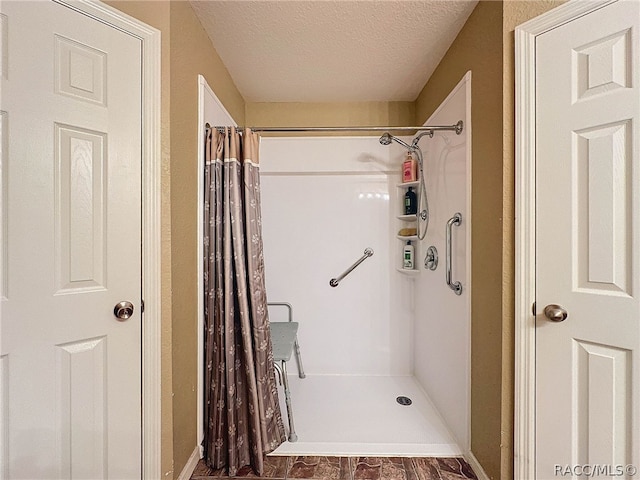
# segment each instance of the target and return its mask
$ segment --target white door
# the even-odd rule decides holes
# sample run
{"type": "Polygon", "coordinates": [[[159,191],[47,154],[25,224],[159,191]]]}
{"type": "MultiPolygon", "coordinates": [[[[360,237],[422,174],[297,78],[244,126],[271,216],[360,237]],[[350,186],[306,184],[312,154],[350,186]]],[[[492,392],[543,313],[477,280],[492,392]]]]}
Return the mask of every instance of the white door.
{"type": "Polygon", "coordinates": [[[631,464],[640,469],[640,149],[639,134],[640,110],[640,1],[618,1],[536,37],[537,180],[536,363],[536,470],[538,479],[567,478],[632,478],[623,466],[631,464]],[[543,310],[553,303],[565,309],[569,316],[562,322],[548,320],[543,310]]]}
{"type": "Polygon", "coordinates": [[[1,327],[0,334],[0,477],[15,479],[140,479],[141,470],[141,40],[54,2],[1,2],[2,114],[2,223],[1,327]],[[113,308],[119,301],[130,301],[135,309],[131,319],[116,319],[113,308]]]}

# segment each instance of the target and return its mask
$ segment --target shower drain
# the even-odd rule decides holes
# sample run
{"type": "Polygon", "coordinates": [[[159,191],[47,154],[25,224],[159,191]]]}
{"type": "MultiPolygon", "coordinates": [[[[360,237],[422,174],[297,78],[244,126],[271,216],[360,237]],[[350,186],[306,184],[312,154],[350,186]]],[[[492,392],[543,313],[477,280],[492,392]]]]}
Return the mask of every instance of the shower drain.
{"type": "Polygon", "coordinates": [[[412,404],[412,400],[408,397],[404,396],[398,396],[396,399],[397,403],[404,406],[408,406],[412,404]]]}

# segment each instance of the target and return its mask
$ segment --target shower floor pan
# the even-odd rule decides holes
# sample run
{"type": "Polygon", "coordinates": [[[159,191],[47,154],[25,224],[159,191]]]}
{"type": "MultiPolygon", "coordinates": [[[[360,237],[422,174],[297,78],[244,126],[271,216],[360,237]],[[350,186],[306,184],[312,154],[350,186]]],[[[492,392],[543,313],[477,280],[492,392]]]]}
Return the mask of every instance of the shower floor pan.
{"type": "MultiPolygon", "coordinates": [[[[453,439],[446,426],[430,401],[413,377],[407,376],[308,375],[302,380],[294,374],[288,377],[290,385],[295,424],[298,441],[293,443],[287,441],[274,451],[272,455],[317,455],[400,456],[459,456],[463,453],[453,439]],[[395,400],[398,396],[410,397],[412,404],[404,407],[395,400]]],[[[283,420],[286,426],[287,421],[282,388],[278,387],[283,420]]]]}

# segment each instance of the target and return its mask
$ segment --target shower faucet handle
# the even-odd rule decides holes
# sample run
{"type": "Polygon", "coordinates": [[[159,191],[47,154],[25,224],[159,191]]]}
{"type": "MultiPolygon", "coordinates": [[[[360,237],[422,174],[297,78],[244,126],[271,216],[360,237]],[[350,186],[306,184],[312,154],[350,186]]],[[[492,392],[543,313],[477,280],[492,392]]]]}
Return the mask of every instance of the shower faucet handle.
{"type": "Polygon", "coordinates": [[[436,247],[432,245],[432,246],[428,247],[425,258],[424,263],[425,268],[433,271],[437,269],[438,263],[438,255],[436,247]]]}

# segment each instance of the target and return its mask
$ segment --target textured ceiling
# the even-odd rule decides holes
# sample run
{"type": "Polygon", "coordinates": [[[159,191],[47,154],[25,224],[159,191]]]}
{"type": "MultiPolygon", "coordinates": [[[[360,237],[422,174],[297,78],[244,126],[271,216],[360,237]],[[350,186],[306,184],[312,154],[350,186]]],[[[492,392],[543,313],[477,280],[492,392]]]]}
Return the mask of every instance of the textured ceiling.
{"type": "Polygon", "coordinates": [[[477,0],[420,1],[402,0],[307,0],[303,1],[281,0],[226,0],[192,0],[191,3],[240,92],[248,102],[334,102],[357,101],[414,101],[455,38],[476,4],[477,0]]]}

